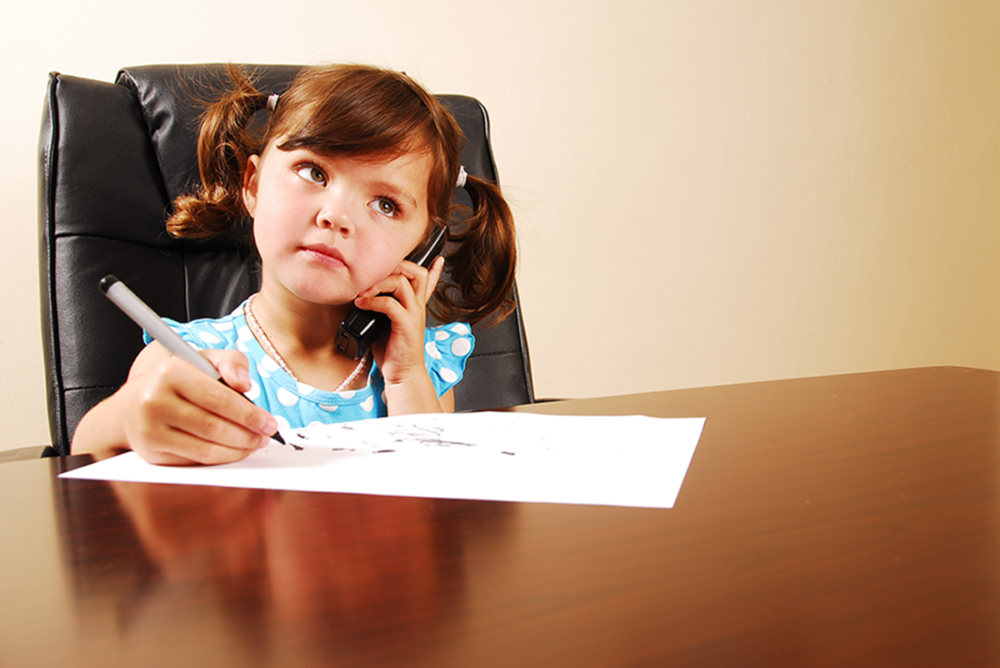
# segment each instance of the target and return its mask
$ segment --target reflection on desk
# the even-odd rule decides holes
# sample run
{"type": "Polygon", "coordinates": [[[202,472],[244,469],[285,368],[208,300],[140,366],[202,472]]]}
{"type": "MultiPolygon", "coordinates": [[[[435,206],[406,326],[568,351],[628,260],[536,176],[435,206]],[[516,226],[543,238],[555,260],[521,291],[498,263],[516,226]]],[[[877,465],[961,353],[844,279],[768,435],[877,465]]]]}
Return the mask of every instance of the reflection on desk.
{"type": "Polygon", "coordinates": [[[792,380],[554,403],[515,409],[575,414],[707,415],[707,423],[676,506],[672,510],[443,500],[69,480],[54,477],[86,458],[0,465],[0,660],[3,666],[147,666],[187,664],[221,666],[643,666],[656,665],[881,666],[1000,665],[1000,372],[935,368],[792,380]]]}
{"type": "MultiPolygon", "coordinates": [[[[111,626],[136,646],[160,647],[174,639],[205,634],[204,623],[213,624],[215,643],[238,648],[249,657],[278,650],[284,661],[333,654],[350,661],[359,647],[368,652],[373,638],[392,637],[382,649],[402,660],[456,630],[450,611],[462,596],[464,577],[460,552],[466,545],[501,536],[517,512],[514,504],[450,505],[446,508],[428,500],[357,495],[324,495],[193,487],[180,496],[172,486],[110,483],[105,491],[116,499],[93,496],[87,500],[103,510],[118,504],[122,519],[109,524],[107,517],[84,512],[63,518],[72,524],[61,532],[68,537],[102,531],[102,541],[120,546],[122,558],[94,559],[74,541],[69,541],[83,638],[99,637],[102,627],[111,626]],[[169,610],[167,621],[157,610],[169,610]],[[102,529],[87,524],[96,520],[102,529]]],[[[141,666],[156,657],[142,657],[141,666]]]]}

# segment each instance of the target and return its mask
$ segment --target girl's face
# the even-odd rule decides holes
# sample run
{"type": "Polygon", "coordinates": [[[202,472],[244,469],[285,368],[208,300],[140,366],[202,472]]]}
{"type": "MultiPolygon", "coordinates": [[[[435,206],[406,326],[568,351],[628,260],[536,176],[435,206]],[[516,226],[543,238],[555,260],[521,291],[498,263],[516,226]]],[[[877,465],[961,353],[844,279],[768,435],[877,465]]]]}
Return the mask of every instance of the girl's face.
{"type": "Polygon", "coordinates": [[[429,221],[427,194],[432,159],[428,153],[409,153],[384,161],[325,156],[308,149],[280,150],[275,145],[281,141],[271,142],[261,156],[251,156],[244,178],[244,202],[254,222],[254,238],[262,261],[264,290],[274,281],[299,298],[318,304],[339,305],[350,303],[358,294],[392,273],[424,237],[429,221]]]}

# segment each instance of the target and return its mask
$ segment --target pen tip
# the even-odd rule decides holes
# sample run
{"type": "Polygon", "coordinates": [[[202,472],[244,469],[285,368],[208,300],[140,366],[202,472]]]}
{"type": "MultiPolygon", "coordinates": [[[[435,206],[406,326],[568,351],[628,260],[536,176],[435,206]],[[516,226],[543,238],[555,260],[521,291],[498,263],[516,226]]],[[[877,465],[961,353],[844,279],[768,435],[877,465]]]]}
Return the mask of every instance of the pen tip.
{"type": "Polygon", "coordinates": [[[99,286],[102,291],[106,293],[110,288],[111,286],[120,281],[115,276],[109,274],[100,280],[99,286]]]}

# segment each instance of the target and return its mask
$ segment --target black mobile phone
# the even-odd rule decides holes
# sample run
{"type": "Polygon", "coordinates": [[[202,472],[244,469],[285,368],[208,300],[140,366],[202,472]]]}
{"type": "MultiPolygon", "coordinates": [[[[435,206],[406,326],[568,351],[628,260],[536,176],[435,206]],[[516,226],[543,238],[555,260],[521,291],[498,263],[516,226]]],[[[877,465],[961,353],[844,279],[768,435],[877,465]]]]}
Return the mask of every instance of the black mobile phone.
{"type": "MultiPolygon", "coordinates": [[[[390,320],[385,314],[362,310],[354,306],[340,325],[336,340],[336,347],[339,352],[352,359],[360,359],[370,347],[374,341],[387,332],[390,326],[390,320]]],[[[430,242],[412,253],[406,259],[428,269],[443,249],[448,237],[446,227],[442,227],[434,235],[430,242]]]]}

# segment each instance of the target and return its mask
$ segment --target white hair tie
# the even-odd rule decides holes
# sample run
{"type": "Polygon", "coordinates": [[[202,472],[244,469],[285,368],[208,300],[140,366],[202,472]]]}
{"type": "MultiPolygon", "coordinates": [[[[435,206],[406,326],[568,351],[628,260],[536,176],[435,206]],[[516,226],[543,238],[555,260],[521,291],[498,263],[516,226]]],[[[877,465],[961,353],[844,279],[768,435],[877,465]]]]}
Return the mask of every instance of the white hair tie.
{"type": "Polygon", "coordinates": [[[464,166],[460,166],[460,168],[457,179],[456,184],[456,188],[463,188],[466,184],[468,174],[465,169],[464,166]]]}
{"type": "Polygon", "coordinates": [[[272,94],[267,99],[266,108],[268,112],[273,113],[275,110],[279,100],[279,94],[272,94]]]}

